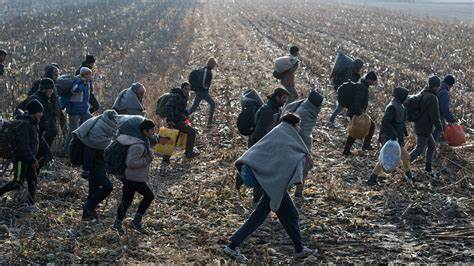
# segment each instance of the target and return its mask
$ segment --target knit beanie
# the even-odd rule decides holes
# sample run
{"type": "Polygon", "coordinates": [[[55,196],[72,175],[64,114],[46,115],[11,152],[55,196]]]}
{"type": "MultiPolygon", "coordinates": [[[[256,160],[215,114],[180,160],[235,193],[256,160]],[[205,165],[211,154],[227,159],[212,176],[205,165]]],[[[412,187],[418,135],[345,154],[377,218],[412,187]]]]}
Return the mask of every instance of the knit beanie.
{"type": "Polygon", "coordinates": [[[447,84],[449,86],[453,86],[455,83],[455,78],[451,75],[446,75],[443,80],[443,82],[447,84]]]}
{"type": "Polygon", "coordinates": [[[324,99],[322,95],[315,90],[313,90],[309,93],[308,100],[316,107],[320,107],[324,99]]]}
{"type": "Polygon", "coordinates": [[[27,104],[26,108],[29,114],[34,114],[39,113],[44,111],[44,109],[41,103],[37,100],[32,100],[27,104]]]}
{"type": "Polygon", "coordinates": [[[439,77],[435,75],[431,76],[430,76],[428,80],[428,87],[431,88],[439,87],[441,83],[441,81],[439,77]]]}
{"type": "Polygon", "coordinates": [[[60,69],[55,66],[51,64],[47,65],[46,65],[44,69],[44,77],[48,78],[52,78],[55,72],[60,71],[58,70],[60,69]]]}
{"type": "Polygon", "coordinates": [[[54,90],[55,85],[53,80],[50,78],[42,78],[39,84],[39,88],[41,91],[46,90],[54,90]]]}
{"type": "Polygon", "coordinates": [[[367,73],[365,77],[366,81],[367,80],[377,81],[377,76],[375,72],[373,71],[371,71],[367,73]]]}
{"type": "Polygon", "coordinates": [[[85,67],[81,67],[80,70],[80,75],[84,75],[90,73],[92,73],[92,70],[89,68],[85,67]]]}
{"type": "Polygon", "coordinates": [[[215,58],[210,58],[207,63],[207,67],[211,68],[215,68],[213,67],[217,66],[217,62],[215,58]]]}
{"type": "Polygon", "coordinates": [[[89,54],[90,55],[86,55],[86,58],[84,62],[87,63],[95,63],[95,58],[94,56],[89,54]]]}
{"type": "Polygon", "coordinates": [[[137,93],[141,93],[145,92],[145,87],[141,84],[142,83],[136,82],[132,84],[131,88],[133,92],[137,93]]]}
{"type": "Polygon", "coordinates": [[[285,94],[289,96],[290,94],[286,89],[279,87],[280,88],[276,88],[273,92],[273,93],[268,96],[268,98],[275,98],[277,96],[285,95],[285,94]]]}

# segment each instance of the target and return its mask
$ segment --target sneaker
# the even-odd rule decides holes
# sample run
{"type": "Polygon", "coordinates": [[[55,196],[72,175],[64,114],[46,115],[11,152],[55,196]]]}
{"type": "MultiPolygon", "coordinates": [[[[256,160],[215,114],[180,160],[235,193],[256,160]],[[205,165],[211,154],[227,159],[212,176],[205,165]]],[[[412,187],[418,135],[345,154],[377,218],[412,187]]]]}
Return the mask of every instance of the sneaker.
{"type": "Polygon", "coordinates": [[[185,156],[187,159],[192,159],[200,155],[200,153],[196,152],[192,151],[194,152],[186,153],[185,156]]]}
{"type": "Polygon", "coordinates": [[[145,228],[143,226],[141,222],[133,221],[132,220],[131,227],[131,228],[140,233],[145,234],[143,235],[148,235],[150,232],[145,228]]]}
{"type": "Polygon", "coordinates": [[[426,173],[432,178],[438,178],[438,173],[433,170],[426,173]]]}
{"type": "Polygon", "coordinates": [[[38,207],[37,208],[36,204],[32,204],[34,205],[29,205],[24,208],[25,213],[28,213],[32,214],[37,213],[40,211],[38,207]]]}
{"type": "Polygon", "coordinates": [[[232,249],[228,246],[227,245],[224,249],[224,253],[226,254],[237,261],[239,263],[247,263],[248,261],[248,260],[243,254],[242,255],[240,250],[237,246],[235,249],[232,249]]]}
{"type": "Polygon", "coordinates": [[[415,182],[415,180],[413,176],[411,171],[409,171],[405,173],[405,179],[410,182],[415,182]]]}
{"type": "Polygon", "coordinates": [[[366,183],[368,186],[372,186],[379,185],[378,180],[377,182],[377,177],[373,172],[369,177],[366,183]]]}
{"type": "Polygon", "coordinates": [[[120,221],[116,220],[113,226],[113,230],[114,229],[117,231],[119,235],[123,235],[125,232],[123,228],[122,221],[120,221]]]}
{"type": "Polygon", "coordinates": [[[347,157],[348,156],[354,155],[351,153],[353,152],[351,152],[348,150],[344,150],[342,154],[342,155],[347,157]]]}
{"type": "Polygon", "coordinates": [[[85,209],[83,210],[83,214],[82,221],[84,222],[96,220],[98,222],[99,222],[99,218],[98,215],[95,210],[90,211],[85,209]]]}
{"type": "Polygon", "coordinates": [[[297,260],[305,258],[311,255],[312,255],[316,256],[320,254],[320,251],[318,249],[314,249],[314,250],[307,247],[303,247],[303,250],[301,252],[295,253],[294,254],[294,259],[297,260]]]}
{"type": "Polygon", "coordinates": [[[369,144],[367,145],[363,145],[362,150],[365,151],[371,151],[375,149],[369,144]]]}

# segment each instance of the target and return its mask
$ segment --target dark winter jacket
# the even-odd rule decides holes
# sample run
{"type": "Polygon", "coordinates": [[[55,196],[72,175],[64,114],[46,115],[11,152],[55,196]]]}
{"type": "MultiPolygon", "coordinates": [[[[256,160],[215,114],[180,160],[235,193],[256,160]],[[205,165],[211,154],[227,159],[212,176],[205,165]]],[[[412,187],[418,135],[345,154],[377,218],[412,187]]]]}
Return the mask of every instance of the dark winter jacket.
{"type": "Polygon", "coordinates": [[[353,99],[351,104],[349,108],[348,109],[348,116],[352,118],[355,115],[359,116],[360,115],[365,112],[368,106],[369,96],[369,86],[366,80],[362,78],[359,82],[355,83],[353,94],[353,99]]]}
{"type": "Polygon", "coordinates": [[[184,95],[183,91],[179,88],[176,88],[171,90],[171,95],[165,106],[165,109],[166,119],[171,122],[176,123],[184,122],[188,114],[187,110],[186,110],[188,98],[184,95]]]}
{"type": "Polygon", "coordinates": [[[42,150],[41,154],[49,154],[49,147],[44,140],[40,133],[38,123],[35,119],[31,118],[28,114],[25,114],[18,119],[24,121],[20,125],[16,134],[16,138],[15,140],[17,144],[15,152],[15,160],[22,161],[27,164],[31,164],[35,162],[37,158],[37,154],[42,150]]]}
{"type": "Polygon", "coordinates": [[[44,109],[43,116],[39,124],[40,132],[44,132],[48,130],[52,127],[56,127],[57,116],[58,112],[58,105],[55,101],[53,97],[54,93],[50,98],[38,89],[37,91],[27,98],[26,100],[19,104],[18,108],[26,112],[26,107],[31,100],[36,100],[40,102],[44,109]]]}
{"type": "Polygon", "coordinates": [[[380,132],[379,141],[383,144],[387,141],[392,139],[393,140],[397,139],[401,146],[405,145],[404,144],[404,137],[408,135],[405,122],[406,122],[406,110],[403,104],[407,97],[409,93],[407,89],[401,88],[396,88],[394,92],[394,96],[390,103],[386,107],[382,120],[380,132]]]}
{"type": "Polygon", "coordinates": [[[332,81],[334,88],[334,90],[336,90],[344,83],[350,81],[354,82],[358,82],[360,80],[361,76],[358,72],[347,72],[349,73],[342,74],[338,74],[332,77],[332,81]]]}
{"type": "Polygon", "coordinates": [[[446,121],[449,123],[455,123],[456,120],[454,116],[451,111],[451,102],[449,90],[447,84],[443,83],[442,82],[440,90],[437,96],[439,104],[439,106],[440,116],[443,123],[446,121]]]}
{"type": "Polygon", "coordinates": [[[414,123],[415,133],[422,136],[428,136],[432,134],[434,127],[442,133],[442,128],[440,118],[439,106],[438,99],[434,91],[430,88],[425,88],[421,93],[422,98],[420,104],[421,114],[418,120],[414,123]]]}
{"type": "Polygon", "coordinates": [[[3,76],[5,71],[4,70],[4,65],[2,64],[0,64],[0,76],[3,76]]]}
{"type": "MultiPolygon", "coordinates": [[[[89,99],[89,112],[92,113],[93,113],[99,110],[100,108],[100,104],[95,96],[94,91],[93,82],[92,79],[89,83],[90,94],[89,99]]],[[[83,67],[90,67],[83,63],[76,71],[76,76],[80,74],[80,68],[83,67]]]]}
{"type": "Polygon", "coordinates": [[[199,92],[209,92],[209,88],[210,88],[213,76],[212,71],[213,70],[208,67],[204,67],[203,69],[206,73],[205,72],[205,77],[204,84],[199,87],[195,88],[193,88],[194,91],[199,92]]]}
{"type": "Polygon", "coordinates": [[[249,139],[249,147],[256,143],[261,139],[276,126],[280,116],[280,109],[274,99],[269,99],[266,104],[265,104],[260,107],[255,115],[255,130],[251,135],[249,139]]]}

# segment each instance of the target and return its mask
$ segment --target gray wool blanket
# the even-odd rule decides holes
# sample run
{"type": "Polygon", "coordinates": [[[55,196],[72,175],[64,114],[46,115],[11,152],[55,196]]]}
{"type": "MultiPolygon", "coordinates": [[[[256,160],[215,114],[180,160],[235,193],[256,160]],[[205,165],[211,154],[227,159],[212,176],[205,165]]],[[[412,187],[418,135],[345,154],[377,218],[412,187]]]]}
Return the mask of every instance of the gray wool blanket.
{"type": "Polygon", "coordinates": [[[245,164],[251,168],[258,182],[267,195],[271,198],[270,207],[273,211],[277,211],[280,207],[282,199],[289,186],[302,182],[305,158],[309,153],[308,149],[296,129],[286,122],[282,122],[242,155],[234,164],[240,172],[241,165],[245,164]]]}
{"type": "Polygon", "coordinates": [[[112,140],[117,134],[117,113],[113,110],[106,110],[103,114],[89,119],[85,122],[77,129],[74,132],[83,143],[89,147],[96,149],[103,150],[110,144],[112,140]]]}
{"type": "Polygon", "coordinates": [[[113,105],[113,109],[120,111],[125,111],[130,115],[142,115],[145,110],[144,106],[143,105],[140,101],[135,93],[132,89],[133,88],[128,88],[122,91],[121,91],[114,103],[113,105]]]}

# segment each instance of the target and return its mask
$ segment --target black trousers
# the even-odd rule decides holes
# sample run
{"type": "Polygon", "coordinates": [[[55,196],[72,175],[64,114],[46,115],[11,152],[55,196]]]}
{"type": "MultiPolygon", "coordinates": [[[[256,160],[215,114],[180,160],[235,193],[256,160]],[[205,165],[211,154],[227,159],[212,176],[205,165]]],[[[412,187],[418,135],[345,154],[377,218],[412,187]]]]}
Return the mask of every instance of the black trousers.
{"type": "Polygon", "coordinates": [[[35,197],[37,182],[37,174],[35,170],[34,171],[30,164],[25,163],[22,161],[14,161],[14,179],[0,188],[0,196],[6,193],[20,188],[26,178],[28,186],[28,195],[27,200],[30,205],[33,205],[35,202],[35,197]]]}
{"type": "Polygon", "coordinates": [[[186,154],[192,153],[194,148],[196,139],[196,135],[197,133],[195,129],[190,126],[187,125],[183,122],[181,122],[176,124],[176,129],[177,129],[181,132],[187,134],[187,139],[186,146],[185,150],[186,154]]]}
{"type": "Polygon", "coordinates": [[[103,156],[103,150],[99,150],[90,148],[86,146],[84,148],[84,158],[83,171],[89,171],[88,184],[89,182],[89,190],[88,197],[84,205],[84,211],[94,211],[99,204],[109,196],[113,189],[113,186],[110,180],[106,177],[105,162],[103,156]]]}
{"type": "Polygon", "coordinates": [[[117,213],[117,220],[122,221],[125,217],[127,211],[133,201],[135,193],[137,192],[143,196],[143,198],[140,203],[136,214],[144,215],[154,199],[154,195],[152,191],[146,182],[137,182],[126,180],[124,180],[123,185],[123,190],[122,199],[118,208],[117,213]]]}

